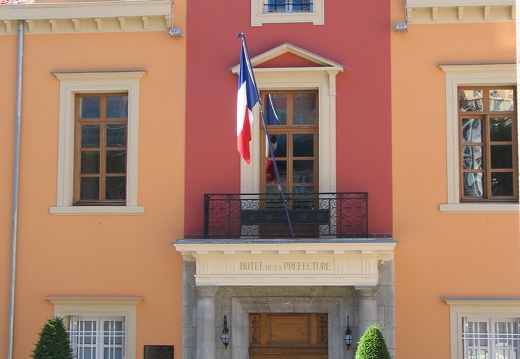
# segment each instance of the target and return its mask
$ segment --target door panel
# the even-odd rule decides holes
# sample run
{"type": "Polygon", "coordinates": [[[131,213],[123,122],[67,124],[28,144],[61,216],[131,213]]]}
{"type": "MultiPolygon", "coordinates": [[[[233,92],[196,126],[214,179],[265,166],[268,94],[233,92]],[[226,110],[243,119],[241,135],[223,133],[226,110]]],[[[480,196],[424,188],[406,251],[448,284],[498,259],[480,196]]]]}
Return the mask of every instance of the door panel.
{"type": "Polygon", "coordinates": [[[252,313],[249,318],[250,320],[250,338],[249,359],[326,359],[328,356],[328,321],[327,314],[319,313],[252,313]]]}

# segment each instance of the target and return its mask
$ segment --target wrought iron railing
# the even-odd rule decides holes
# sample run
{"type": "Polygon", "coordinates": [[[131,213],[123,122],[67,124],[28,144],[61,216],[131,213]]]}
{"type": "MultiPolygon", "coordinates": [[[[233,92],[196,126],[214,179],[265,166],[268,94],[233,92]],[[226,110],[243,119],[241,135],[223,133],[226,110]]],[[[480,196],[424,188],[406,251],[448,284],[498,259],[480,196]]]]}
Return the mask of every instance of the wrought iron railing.
{"type": "Polygon", "coordinates": [[[204,198],[204,238],[226,238],[231,239],[246,238],[291,238],[291,233],[287,218],[287,213],[291,221],[292,230],[295,238],[368,238],[368,194],[364,192],[353,192],[349,193],[312,193],[306,194],[286,193],[284,196],[287,207],[279,194],[206,194],[204,198]]]}

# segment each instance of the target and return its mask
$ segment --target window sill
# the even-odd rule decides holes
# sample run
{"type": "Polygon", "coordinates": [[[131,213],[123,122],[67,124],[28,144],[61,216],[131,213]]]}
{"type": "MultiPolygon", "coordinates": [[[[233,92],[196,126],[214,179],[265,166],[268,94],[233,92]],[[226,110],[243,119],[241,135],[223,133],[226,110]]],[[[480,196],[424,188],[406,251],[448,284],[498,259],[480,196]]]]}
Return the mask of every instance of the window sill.
{"type": "Polygon", "coordinates": [[[96,215],[100,214],[115,215],[138,215],[144,213],[144,206],[62,206],[58,207],[49,207],[49,214],[64,215],[96,215]]]}
{"type": "Polygon", "coordinates": [[[520,213],[520,203],[450,203],[448,204],[440,204],[440,211],[446,213],[500,213],[520,213]]]}

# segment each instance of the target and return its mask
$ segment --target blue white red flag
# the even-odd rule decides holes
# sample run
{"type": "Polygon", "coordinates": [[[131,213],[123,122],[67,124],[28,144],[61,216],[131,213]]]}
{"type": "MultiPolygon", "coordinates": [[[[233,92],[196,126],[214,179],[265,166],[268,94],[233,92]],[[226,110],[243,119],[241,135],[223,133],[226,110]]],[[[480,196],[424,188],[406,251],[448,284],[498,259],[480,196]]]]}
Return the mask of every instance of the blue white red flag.
{"type": "Polygon", "coordinates": [[[245,40],[242,36],[242,42],[240,58],[240,65],[238,85],[237,104],[237,147],[240,154],[248,164],[250,161],[250,150],[249,146],[251,139],[251,126],[254,120],[252,111],[254,106],[259,102],[259,97],[249,56],[245,42],[245,40]]]}

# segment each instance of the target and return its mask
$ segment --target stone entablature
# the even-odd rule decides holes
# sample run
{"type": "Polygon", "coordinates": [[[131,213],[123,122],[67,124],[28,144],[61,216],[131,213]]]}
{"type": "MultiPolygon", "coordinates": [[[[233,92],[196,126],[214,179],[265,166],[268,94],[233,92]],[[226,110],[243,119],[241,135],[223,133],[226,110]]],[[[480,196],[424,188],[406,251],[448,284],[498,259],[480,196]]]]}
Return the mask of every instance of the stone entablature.
{"type": "Polygon", "coordinates": [[[514,0],[500,0],[498,1],[488,0],[407,0],[405,12],[406,20],[411,24],[457,23],[494,22],[514,22],[516,18],[516,8],[514,0]]]}
{"type": "Polygon", "coordinates": [[[160,31],[172,27],[172,9],[170,1],[160,0],[139,0],[133,1],[82,2],[74,3],[43,3],[0,5],[0,35],[16,34],[18,20],[25,20],[27,33],[41,34],[52,33],[84,33],[107,32],[160,31]]]}
{"type": "Polygon", "coordinates": [[[178,240],[173,244],[186,260],[196,260],[196,286],[203,286],[294,286],[311,285],[334,286],[375,286],[378,282],[378,261],[392,260],[396,243],[392,238],[381,240],[287,240],[281,241],[256,240],[242,241],[232,240],[226,241],[210,240],[178,240]]]}

